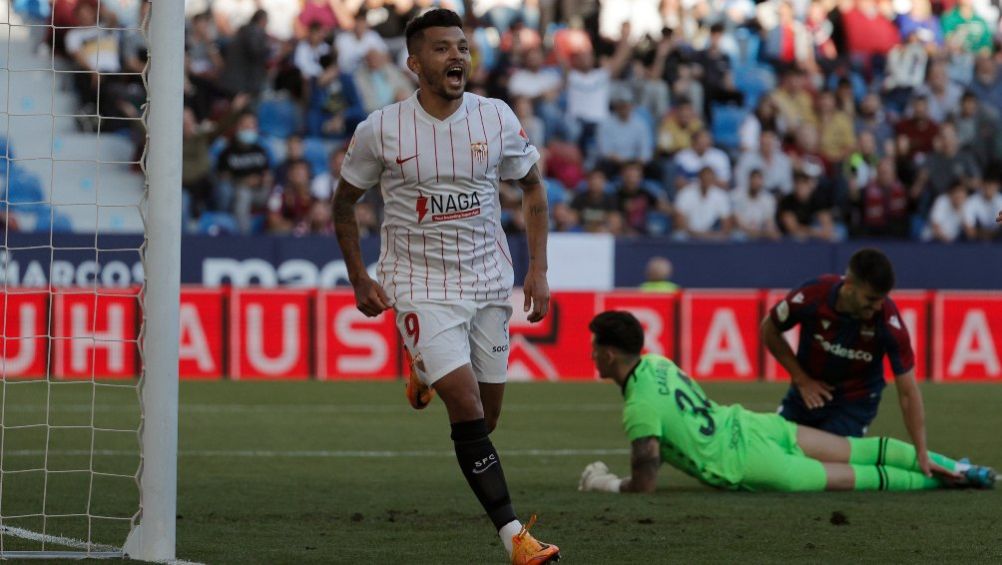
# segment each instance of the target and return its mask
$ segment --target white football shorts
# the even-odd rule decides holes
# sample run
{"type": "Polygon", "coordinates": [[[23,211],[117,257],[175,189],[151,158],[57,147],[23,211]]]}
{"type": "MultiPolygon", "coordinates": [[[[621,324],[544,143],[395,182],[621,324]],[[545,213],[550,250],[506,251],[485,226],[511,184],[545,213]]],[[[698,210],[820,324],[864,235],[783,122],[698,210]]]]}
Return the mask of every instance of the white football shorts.
{"type": "Polygon", "coordinates": [[[404,301],[398,299],[395,305],[397,327],[417,369],[418,375],[424,384],[430,385],[461,366],[470,364],[478,381],[484,383],[506,383],[509,352],[509,320],[512,314],[512,306],[506,301],[475,302],[467,300],[443,301],[404,301]]]}

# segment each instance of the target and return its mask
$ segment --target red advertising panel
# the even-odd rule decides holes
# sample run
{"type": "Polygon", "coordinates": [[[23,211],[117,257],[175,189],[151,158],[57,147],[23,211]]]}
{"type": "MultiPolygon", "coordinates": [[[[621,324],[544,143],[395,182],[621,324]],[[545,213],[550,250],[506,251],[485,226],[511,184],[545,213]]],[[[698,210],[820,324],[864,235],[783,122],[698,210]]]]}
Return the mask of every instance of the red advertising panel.
{"type": "MultiPolygon", "coordinates": [[[[928,333],[930,294],[925,291],[893,291],[891,296],[898,308],[901,319],[908,331],[913,353],[915,358],[915,375],[917,379],[926,379],[928,375],[928,333]]],[[[888,381],[893,381],[894,376],[889,361],[885,356],[885,374],[888,381]]]]}
{"type": "Polygon", "coordinates": [[[341,290],[318,293],[316,300],[316,350],[317,376],[319,380],[336,379],[395,379],[401,372],[401,352],[393,311],[385,312],[376,318],[368,318],[356,308],[353,292],[341,290]]]}
{"type": "Polygon", "coordinates": [[[231,292],[229,318],[229,371],[232,379],[269,379],[300,380],[309,378],[310,374],[310,290],[241,290],[235,289],[231,292]]]}
{"type": "Polygon", "coordinates": [[[591,348],[590,335],[587,327],[596,310],[596,295],[592,292],[555,292],[551,297],[550,312],[546,319],[537,324],[530,324],[523,309],[523,296],[520,289],[515,289],[511,301],[514,311],[509,327],[511,335],[509,363],[509,380],[590,380],[596,378],[590,355],[591,348]]]}
{"type": "Polygon", "coordinates": [[[645,334],[645,352],[663,355],[672,359],[676,358],[675,334],[676,324],[676,310],[677,294],[629,292],[614,292],[596,294],[596,313],[611,310],[625,310],[636,316],[643,326],[645,334]]]}
{"type": "Polygon", "coordinates": [[[184,286],[181,292],[179,318],[180,326],[179,373],[180,379],[220,379],[224,374],[223,338],[223,290],[184,286]]]}
{"type": "Polygon", "coordinates": [[[949,382],[964,381],[989,381],[1002,382],[1002,361],[999,356],[1002,351],[1002,293],[950,292],[940,292],[935,296],[933,325],[934,345],[933,378],[937,381],[949,382]]]}
{"type": "MultiPolygon", "coordinates": [[[[768,351],[763,343],[761,346],[764,353],[764,374],[765,380],[770,382],[785,381],[789,381],[789,374],[775,359],[768,351]]],[[[764,292],[764,301],[762,313],[763,317],[773,306],[781,301],[787,295],[788,291],[776,289],[764,292]]],[[[798,325],[783,334],[784,338],[795,353],[797,350],[800,330],[800,326],[798,325]]]]}
{"type": "Polygon", "coordinates": [[[760,343],[758,332],[761,315],[761,301],[759,291],[700,290],[686,292],[682,298],[680,331],[682,368],[695,379],[757,380],[760,374],[759,351],[760,343]]]}
{"type": "Polygon", "coordinates": [[[3,313],[3,328],[0,334],[0,374],[3,378],[22,378],[45,377],[47,369],[48,302],[48,291],[8,289],[0,298],[0,308],[3,313]]]}
{"type": "Polygon", "coordinates": [[[71,379],[118,379],[135,377],[138,372],[137,338],[138,334],[137,316],[139,309],[138,289],[115,290],[55,289],[52,296],[54,353],[54,373],[57,377],[71,379]]]}

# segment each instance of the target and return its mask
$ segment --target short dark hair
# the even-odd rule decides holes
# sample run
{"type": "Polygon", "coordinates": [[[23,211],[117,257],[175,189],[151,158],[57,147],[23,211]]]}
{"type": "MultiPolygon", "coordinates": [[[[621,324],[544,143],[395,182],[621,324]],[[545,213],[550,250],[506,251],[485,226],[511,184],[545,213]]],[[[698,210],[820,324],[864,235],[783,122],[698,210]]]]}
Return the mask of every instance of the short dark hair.
{"type": "Polygon", "coordinates": [[[420,40],[424,30],[433,27],[463,27],[462,19],[453,11],[446,9],[433,9],[409,21],[406,27],[405,32],[406,44],[409,54],[414,54],[417,48],[417,44],[420,40]]]}
{"type": "Polygon", "coordinates": [[[625,311],[606,311],[595,316],[589,324],[589,329],[594,335],[596,345],[615,347],[627,354],[638,355],[642,352],[644,344],[644,335],[642,326],[634,315],[625,311]]]}
{"type": "Polygon", "coordinates": [[[895,276],[891,262],[883,252],[874,248],[865,248],[857,251],[851,256],[848,267],[851,274],[860,281],[868,285],[881,294],[888,294],[895,285],[895,276]]]}

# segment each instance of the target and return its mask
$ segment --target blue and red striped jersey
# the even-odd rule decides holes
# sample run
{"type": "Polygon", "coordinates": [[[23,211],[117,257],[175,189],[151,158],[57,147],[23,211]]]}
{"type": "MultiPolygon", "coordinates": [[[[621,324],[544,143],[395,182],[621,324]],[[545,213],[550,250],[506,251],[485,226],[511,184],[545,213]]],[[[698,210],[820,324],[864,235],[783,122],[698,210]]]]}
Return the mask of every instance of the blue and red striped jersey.
{"type": "Polygon", "coordinates": [[[869,320],[856,319],[835,310],[838,293],[843,284],[843,278],[838,275],[824,275],[793,290],[770,310],[769,316],[779,329],[784,332],[800,324],[800,335],[796,353],[799,363],[809,376],[835,386],[835,400],[856,400],[882,390],[885,384],[882,358],[887,355],[894,375],[902,375],[914,368],[914,357],[907,329],[893,300],[888,297],[883,303],[882,308],[869,320]]]}

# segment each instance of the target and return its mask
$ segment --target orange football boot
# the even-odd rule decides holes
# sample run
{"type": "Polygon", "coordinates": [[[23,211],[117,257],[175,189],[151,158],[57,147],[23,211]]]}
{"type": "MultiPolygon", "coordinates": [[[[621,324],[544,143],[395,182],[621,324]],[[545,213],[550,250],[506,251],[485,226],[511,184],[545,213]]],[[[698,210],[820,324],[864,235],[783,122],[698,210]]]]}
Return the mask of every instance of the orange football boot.
{"type": "Polygon", "coordinates": [[[527,532],[533,526],[536,520],[536,515],[532,515],[528,523],[523,526],[520,532],[512,537],[512,556],[511,561],[512,565],[542,565],[559,561],[560,557],[559,548],[551,544],[541,543],[527,532]]]}
{"type": "Polygon", "coordinates": [[[419,378],[417,368],[422,361],[419,354],[411,360],[409,377],[406,384],[405,393],[407,400],[414,409],[419,410],[424,409],[431,401],[434,395],[434,390],[430,387],[424,384],[419,378]]]}

